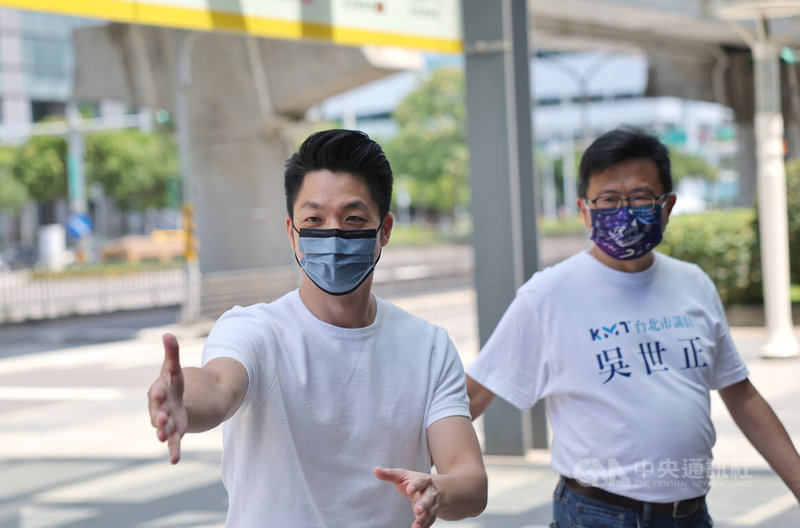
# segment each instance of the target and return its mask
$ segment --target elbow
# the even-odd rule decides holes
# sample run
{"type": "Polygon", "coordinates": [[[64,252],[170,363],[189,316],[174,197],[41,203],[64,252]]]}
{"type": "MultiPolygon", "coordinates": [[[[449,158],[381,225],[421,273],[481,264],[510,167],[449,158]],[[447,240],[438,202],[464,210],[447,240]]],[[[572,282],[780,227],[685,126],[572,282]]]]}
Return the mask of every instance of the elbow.
{"type": "Polygon", "coordinates": [[[449,490],[445,487],[439,488],[442,493],[440,507],[437,517],[449,521],[456,521],[471,517],[477,517],[486,509],[488,501],[488,481],[485,469],[481,467],[470,468],[470,474],[458,477],[450,476],[439,476],[446,481],[456,479],[461,482],[456,486],[459,491],[449,490]]]}
{"type": "Polygon", "coordinates": [[[488,502],[488,478],[484,468],[481,468],[480,474],[476,475],[474,486],[474,494],[470,504],[469,513],[468,511],[466,517],[476,517],[482,513],[486,509],[488,502]]]}
{"type": "Polygon", "coordinates": [[[482,480],[480,483],[480,490],[475,502],[475,510],[470,517],[475,517],[479,515],[486,509],[488,502],[488,479],[485,473],[484,474],[482,480]]]}

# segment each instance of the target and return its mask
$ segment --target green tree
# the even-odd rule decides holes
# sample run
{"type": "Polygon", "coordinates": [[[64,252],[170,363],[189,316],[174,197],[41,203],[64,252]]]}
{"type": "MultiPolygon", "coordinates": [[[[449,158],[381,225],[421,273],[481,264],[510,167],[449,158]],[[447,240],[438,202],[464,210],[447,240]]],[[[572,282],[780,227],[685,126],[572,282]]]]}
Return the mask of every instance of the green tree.
{"type": "Polygon", "coordinates": [[[28,191],[24,184],[17,180],[13,175],[14,160],[16,153],[15,149],[7,147],[0,148],[0,210],[5,210],[14,213],[29,199],[28,191]]]}
{"type": "Polygon", "coordinates": [[[86,138],[85,168],[88,182],[92,183],[97,182],[121,211],[143,211],[149,207],[163,208],[170,203],[170,182],[179,176],[177,152],[172,139],[167,135],[155,133],[144,133],[133,130],[121,130],[93,133],[86,138]]]}
{"type": "Polygon", "coordinates": [[[67,197],[66,141],[62,138],[57,136],[34,136],[18,149],[14,157],[12,171],[17,180],[25,186],[31,198],[41,203],[47,203],[61,197],[67,197]]]}
{"type": "Polygon", "coordinates": [[[711,181],[716,179],[718,175],[718,170],[701,157],[694,155],[675,149],[671,149],[669,153],[671,164],[671,170],[674,184],[677,185],[684,177],[692,177],[711,181]]]}
{"type": "Polygon", "coordinates": [[[465,205],[469,202],[468,169],[468,157],[465,134],[465,96],[463,71],[459,68],[448,67],[435,70],[422,84],[403,99],[393,113],[393,117],[399,126],[399,132],[391,139],[383,144],[397,177],[407,182],[413,206],[452,216],[459,205],[465,205]]]}

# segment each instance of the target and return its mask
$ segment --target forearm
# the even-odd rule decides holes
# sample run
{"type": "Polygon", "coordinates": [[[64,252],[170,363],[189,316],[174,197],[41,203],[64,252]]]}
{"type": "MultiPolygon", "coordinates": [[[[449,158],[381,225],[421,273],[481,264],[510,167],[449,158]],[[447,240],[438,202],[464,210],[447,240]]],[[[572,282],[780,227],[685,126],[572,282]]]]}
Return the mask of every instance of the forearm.
{"type": "Polygon", "coordinates": [[[437,516],[446,520],[457,520],[478,515],[485,509],[487,502],[487,491],[488,487],[486,473],[482,463],[474,462],[467,462],[453,467],[449,473],[440,475],[433,475],[433,480],[440,494],[440,501],[437,516]]]}
{"type": "Polygon", "coordinates": [[[473,421],[482,414],[491,402],[494,396],[495,395],[468,375],[466,377],[466,384],[468,395],[470,402],[470,413],[473,421]]]}
{"type": "Polygon", "coordinates": [[[721,393],[726,404],[734,420],[750,442],[789,487],[800,502],[800,457],[786,430],[770,406],[748,380],[741,386],[727,393],[725,388],[721,393]]]}
{"type": "Polygon", "coordinates": [[[236,409],[234,394],[220,383],[218,373],[200,368],[184,368],[185,386],[183,399],[188,418],[188,427],[187,432],[196,433],[206,431],[215,427],[232,416],[236,409]]]}

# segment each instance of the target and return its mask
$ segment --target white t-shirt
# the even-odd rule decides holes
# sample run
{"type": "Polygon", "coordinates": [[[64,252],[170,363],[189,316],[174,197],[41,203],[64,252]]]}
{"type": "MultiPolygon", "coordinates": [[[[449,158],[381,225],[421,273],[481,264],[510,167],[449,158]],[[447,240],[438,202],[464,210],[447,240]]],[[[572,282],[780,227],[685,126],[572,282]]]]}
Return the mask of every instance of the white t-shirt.
{"type": "Polygon", "coordinates": [[[522,410],[531,407],[539,398],[545,398],[553,430],[552,465],[561,474],[630,498],[655,502],[666,502],[699,496],[707,491],[715,433],[710,416],[710,389],[724,388],[749,376],[732,342],[724,312],[713,282],[696,266],[655,252],[654,264],[642,272],[621,272],[606,266],[585,251],[534,275],[521,288],[468,373],[473,379],[522,410]]]}
{"type": "Polygon", "coordinates": [[[422,320],[379,298],[375,322],[368,327],[348,329],[321,322],[307,309],[296,290],[272,303],[233,308],[219,319],[207,339],[203,353],[203,364],[219,356],[237,359],[246,369],[250,381],[242,404],[236,414],[223,425],[222,478],[229,495],[227,527],[358,527],[369,528],[410,526],[414,517],[409,500],[399,494],[391,483],[378,480],[373,473],[375,466],[403,468],[430,473],[431,462],[426,435],[427,426],[447,416],[469,416],[463,367],[446,331],[422,320]]]}

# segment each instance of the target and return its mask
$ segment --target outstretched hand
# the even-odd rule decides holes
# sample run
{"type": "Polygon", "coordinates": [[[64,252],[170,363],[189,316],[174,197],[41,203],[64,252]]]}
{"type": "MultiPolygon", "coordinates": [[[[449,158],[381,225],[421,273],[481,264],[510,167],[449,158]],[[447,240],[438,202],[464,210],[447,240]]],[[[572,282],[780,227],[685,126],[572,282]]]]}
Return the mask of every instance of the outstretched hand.
{"type": "Polygon", "coordinates": [[[152,426],[156,429],[157,437],[159,441],[168,443],[171,463],[176,464],[180,458],[180,442],[188,427],[188,414],[183,402],[184,380],[179,357],[179,346],[174,334],[163,334],[163,342],[165,355],[160,374],[150,387],[148,393],[150,419],[152,426]]]}
{"type": "Polygon", "coordinates": [[[439,490],[430,474],[422,473],[399,468],[383,468],[377,467],[373,472],[378,479],[394,484],[397,491],[410,500],[415,517],[415,521],[410,528],[428,528],[435,522],[439,506],[440,496],[439,490]]]}

